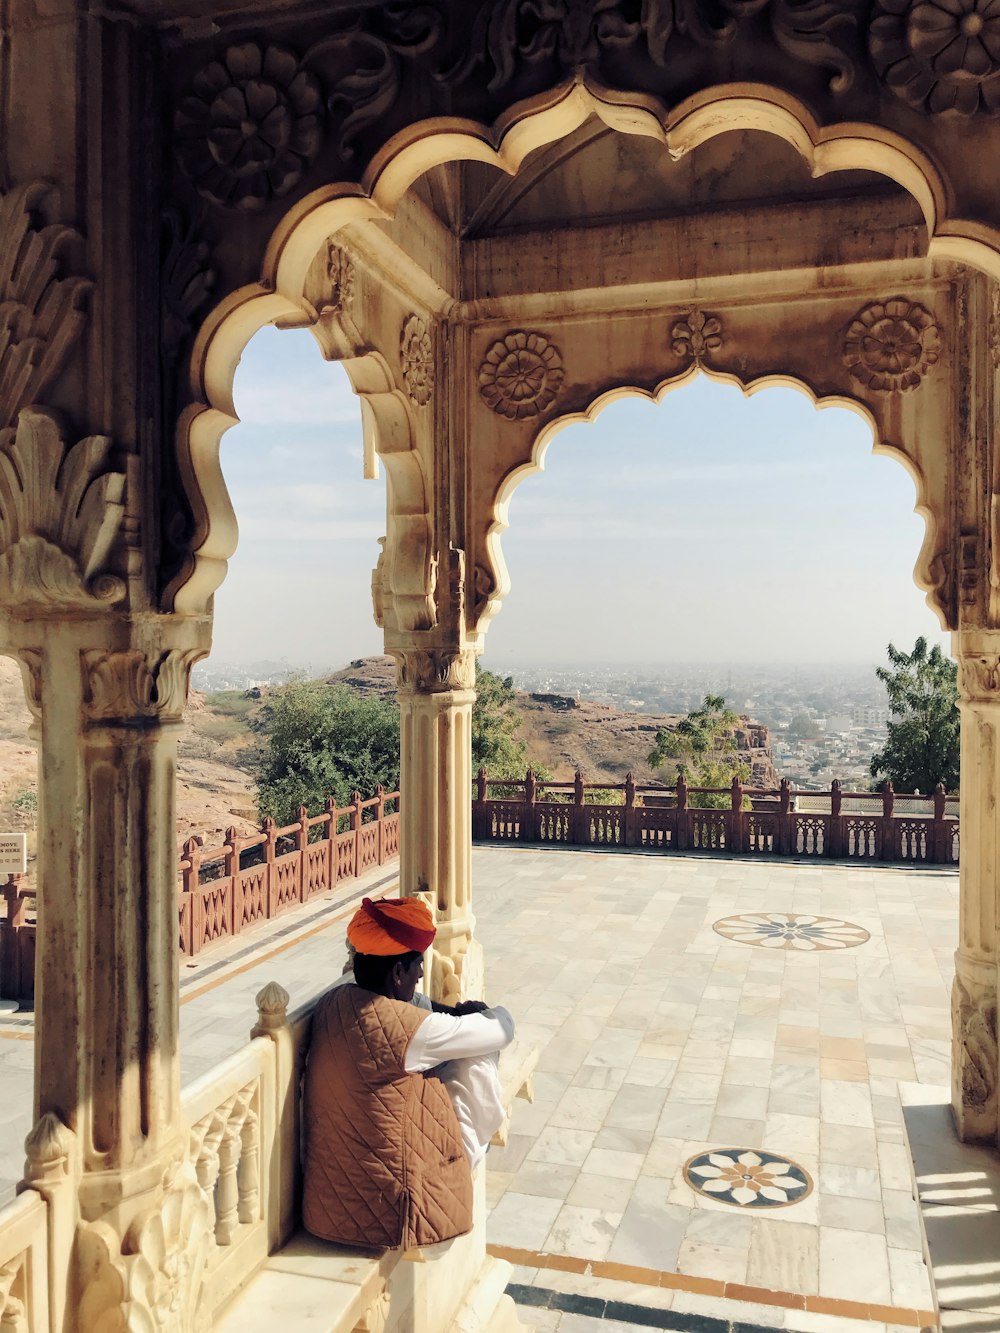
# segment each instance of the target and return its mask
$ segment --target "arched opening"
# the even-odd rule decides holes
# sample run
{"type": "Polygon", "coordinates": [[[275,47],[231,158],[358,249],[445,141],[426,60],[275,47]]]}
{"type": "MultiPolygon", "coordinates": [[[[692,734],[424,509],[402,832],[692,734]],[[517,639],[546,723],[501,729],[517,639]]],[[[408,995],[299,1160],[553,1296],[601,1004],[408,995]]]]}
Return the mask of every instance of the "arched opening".
{"type": "MultiPolygon", "coordinates": [[[[577,82],[557,96],[526,102],[501,126],[489,129],[468,124],[417,126],[388,144],[369,167],[362,198],[355,187],[332,185],[314,193],[291,210],[274,235],[263,263],[261,284],[232,293],[204,322],[191,365],[196,404],[180,420],[179,446],[198,525],[194,563],[167,589],[167,602],[184,611],[202,606],[222,577],[234,541],[229,508],[217,469],[218,439],[232,417],[231,381],[242,348],[253,331],[272,320],[309,324],[316,315],[302,299],[310,266],[329,238],[346,229],[374,223],[377,231],[389,231],[410,186],[441,163],[483,163],[515,175],[533,152],[570,137],[593,117],[625,135],[645,136],[664,144],[672,158],[681,157],[720,134],[757,130],[790,144],[817,179],[831,173],[856,171],[878,173],[910,192],[929,232],[925,253],[1000,276],[1000,243],[979,224],[948,215],[948,184],[920,150],[877,125],[819,127],[800,103],[772,89],[745,86],[717,88],[686,101],[669,113],[648,98],[607,100],[577,82]]],[[[422,293],[432,298],[434,283],[422,293]]]]}
{"type": "MultiPolygon", "coordinates": [[[[299,204],[272,239],[261,286],[235,293],[205,326],[193,363],[199,401],[185,421],[196,478],[209,475],[216,434],[230,412],[233,359],[250,329],[267,320],[320,326],[337,352],[366,363],[397,429],[383,434],[398,475],[417,478],[396,517],[413,517],[414,544],[393,546],[395,596],[408,569],[428,605],[408,622],[407,633],[434,627],[446,641],[453,609],[472,603],[474,614],[434,660],[420,684],[463,685],[447,650],[467,655],[507,590],[497,541],[516,482],[538,469],[544,446],[559,426],[631,393],[658,398],[702,369],[748,388],[795,382],[821,403],[861,405],[879,445],[908,461],[925,530],[916,573],[948,623],[956,622],[954,477],[924,465],[945,435],[908,393],[939,359],[923,342],[915,381],[849,357],[850,328],[912,286],[906,305],[922,329],[945,326],[954,259],[995,266],[990,244],[947,216],[947,189],[931,165],[900,140],[866,128],[820,129],[800,106],[762,90],[731,91],[666,113],[650,105],[613,104],[579,85],[544,107],[526,108],[495,134],[472,127],[424,127],[387,149],[368,173],[366,198],[332,187],[299,204]],[[316,270],[331,243],[351,253],[379,296],[362,309],[353,332],[339,311],[328,323],[316,270]],[[531,338],[549,351],[552,376],[539,393],[534,365],[522,398],[497,384],[498,344],[513,352],[531,338]],[[426,320],[438,342],[431,357],[441,398],[417,397],[406,377],[405,328],[410,317],[426,320]],[[768,248],[768,229],[794,207],[802,249],[794,256],[768,248]],[[862,199],[874,224],[851,234],[837,224],[862,199]],[[705,334],[711,321],[725,324],[724,349],[705,334]],[[871,232],[885,248],[873,260],[863,252],[871,232]],[[588,162],[604,193],[589,188],[588,162]],[[622,198],[636,211],[613,216],[622,198]],[[772,168],[773,189],[757,188],[772,168]]],[[[724,869],[705,901],[669,887],[642,899],[607,980],[594,949],[614,910],[549,928],[550,893],[531,910],[547,912],[544,950],[559,957],[558,986],[575,999],[593,983],[613,1020],[598,1053],[580,1049],[588,1015],[574,1003],[544,1027],[577,1024],[562,1050],[556,1030],[546,1086],[533,1160],[571,1166],[591,1177],[639,1179],[650,1152],[676,1191],[688,1166],[680,1149],[745,1137],[740,1151],[755,1152],[795,1115],[814,1148],[798,1146],[794,1160],[812,1181],[845,1163],[822,1153],[823,1124],[872,1129],[890,1113],[868,1075],[858,1074],[858,1013],[836,1014],[841,986],[831,965],[807,982],[797,962],[787,966],[797,1003],[782,1003],[776,953],[736,957],[738,939],[715,928],[728,918],[769,909],[737,898],[742,870],[724,869]],[[629,973],[669,938],[681,947],[673,978],[657,980],[665,1021],[651,1036],[637,1014],[642,1000],[629,973]],[[575,1141],[572,1160],[547,1155],[590,1089],[605,1094],[600,1124],[575,1141]],[[797,1085],[797,1042],[830,1063],[797,1085]],[[725,1044],[725,1063],[694,1048],[725,1044]],[[786,1081],[770,1104],[771,1074],[786,1081]]],[[[424,853],[467,891],[460,863],[466,840],[456,812],[468,774],[456,757],[467,717],[450,703],[418,719],[424,853]]],[[[629,1191],[620,1210],[636,1243],[623,1249],[608,1234],[582,1242],[594,1256],[742,1282],[753,1275],[749,1248],[731,1271],[700,1267],[694,1230],[684,1259],[649,1251],[670,1220],[629,1191]]],[[[194,609],[216,584],[229,553],[225,526],[213,529],[211,487],[200,484],[204,519],[195,575],[176,590],[178,609],[194,609]]],[[[530,1001],[546,987],[543,946],[525,938],[493,974],[493,982],[530,1001]]],[[[790,879],[779,907],[804,916],[831,916],[811,869],[790,879]]],[[[536,1244],[569,1247],[552,1229],[564,1209],[615,1209],[591,1179],[588,1203],[545,1193],[548,1224],[536,1244]]],[[[878,1299],[924,1309],[927,1291],[894,1279],[883,1226],[878,1299]]],[[[456,893],[447,960],[458,995],[465,940],[473,944],[467,900],[456,893]]],[[[889,939],[854,919],[871,913],[851,883],[851,947],[877,937],[876,954],[889,939]]],[[[532,1195],[507,1205],[507,1243],[526,1242],[532,1195]]],[[[938,963],[938,941],[921,926],[920,968],[938,963]]],[[[941,1076],[946,1064],[937,1046],[918,1069],[917,1075],[941,1076]]],[[[438,910],[450,903],[440,883],[413,872],[412,890],[438,889],[438,910]]]]}

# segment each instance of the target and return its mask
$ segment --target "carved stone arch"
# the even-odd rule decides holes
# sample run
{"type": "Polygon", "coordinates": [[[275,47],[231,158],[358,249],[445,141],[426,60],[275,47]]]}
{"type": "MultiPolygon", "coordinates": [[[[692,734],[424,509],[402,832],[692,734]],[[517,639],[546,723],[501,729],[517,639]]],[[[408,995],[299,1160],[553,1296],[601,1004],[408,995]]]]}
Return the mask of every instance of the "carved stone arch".
{"type": "MultiPolygon", "coordinates": [[[[181,473],[194,506],[199,540],[192,562],[166,594],[175,610],[200,610],[221,582],[239,534],[219,462],[221,435],[239,420],[232,395],[236,369],[248,340],[264,325],[305,328],[313,334],[325,359],[340,362],[358,399],[363,441],[365,477],[377,478],[380,457],[387,477],[387,533],[372,585],[377,619],[386,628],[408,631],[432,628],[436,614],[434,599],[436,573],[429,488],[414,426],[414,405],[425,401],[407,386],[407,367],[395,373],[387,356],[372,343],[362,317],[354,308],[355,276],[348,244],[338,231],[324,236],[302,278],[302,289],[295,300],[254,288],[237,293],[221,304],[200,331],[192,361],[192,389],[211,401],[190,406],[181,416],[178,433],[181,473]],[[316,277],[317,268],[326,271],[326,295],[316,277]]],[[[356,215],[350,206],[339,215],[346,223],[356,215]]]]}
{"type": "Polygon", "coordinates": [[[937,518],[945,497],[930,498],[925,472],[904,441],[888,437],[884,404],[864,401],[847,393],[820,394],[804,379],[776,372],[746,379],[732,372],[714,370],[694,362],[687,368],[648,387],[640,383],[615,385],[597,393],[585,406],[560,413],[526,438],[529,453],[503,476],[495,492],[489,522],[476,549],[476,582],[478,597],[475,622],[469,631],[481,639],[511,586],[502,550],[502,536],[509,526],[508,511],[513,495],[524,480],[543,471],[545,455],[554,438],[567,425],[595,421],[610,405],[626,398],[640,398],[657,405],[670,393],[687,385],[700,373],[717,382],[735,385],[747,397],[775,387],[792,388],[807,398],[817,410],[844,407],[862,418],[872,431],[873,453],[893,457],[904,467],[914,485],[916,496],[913,511],[924,521],[924,537],[914,565],[914,579],[943,628],[954,628],[954,609],[951,603],[950,568],[941,547],[942,536],[937,518]]]}
{"type": "MultiPolygon", "coordinates": [[[[436,165],[460,160],[486,162],[514,176],[529,153],[570,134],[594,115],[616,131],[658,139],[677,158],[724,132],[741,128],[775,134],[796,148],[816,176],[851,169],[879,172],[904,187],[919,203],[928,231],[928,253],[932,258],[958,262],[1000,279],[1000,229],[955,212],[955,194],[940,162],[897,131],[874,123],[848,122],[822,125],[800,100],[779,88],[754,83],[720,84],[699,92],[670,109],[655,95],[602,88],[581,76],[512,105],[491,124],[447,116],[416,122],[398,132],[372,154],[358,181],[339,181],[318,188],[291,206],[264,246],[260,280],[225,296],[203,324],[191,358],[190,392],[194,402],[181,416],[178,442],[181,475],[197,521],[190,561],[165,592],[166,606],[189,612],[204,611],[235,547],[236,527],[218,463],[218,441],[224,429],[236,420],[231,398],[233,373],[243,347],[255,331],[269,321],[308,326],[317,315],[303,298],[310,266],[323,245],[344,228],[392,219],[412,182],[436,165]]],[[[395,462],[401,493],[413,495],[412,466],[395,462]]]]}

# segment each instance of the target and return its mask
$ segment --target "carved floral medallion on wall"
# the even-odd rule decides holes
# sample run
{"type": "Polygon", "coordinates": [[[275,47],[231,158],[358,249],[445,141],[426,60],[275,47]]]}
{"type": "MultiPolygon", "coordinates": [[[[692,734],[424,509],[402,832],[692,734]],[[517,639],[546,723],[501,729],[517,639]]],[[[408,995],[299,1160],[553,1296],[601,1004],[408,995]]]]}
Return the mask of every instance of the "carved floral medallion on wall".
{"type": "Polygon", "coordinates": [[[929,368],[938,361],[941,348],[940,331],[932,314],[922,305],[902,297],[894,297],[882,302],[872,302],[862,309],[849,326],[844,343],[843,360],[854,378],[866,387],[879,392],[908,391],[918,386],[929,368]]]}
{"type": "Polygon", "coordinates": [[[486,403],[498,414],[513,420],[538,416],[554,402],[563,384],[564,374],[559,349],[542,333],[515,330],[491,345],[479,369],[480,393],[486,403]]]}
{"type": "Polygon", "coordinates": [[[331,240],[327,248],[327,277],[329,284],[329,293],[328,308],[337,313],[343,313],[349,310],[353,302],[355,277],[353,264],[347,252],[331,240]]]}
{"type": "Polygon", "coordinates": [[[402,376],[409,397],[416,405],[425,405],[430,399],[434,384],[434,373],[433,350],[429,330],[424,320],[414,314],[403,321],[400,338],[400,356],[402,376]]]}
{"type": "Polygon", "coordinates": [[[200,193],[220,205],[254,210],[293,189],[319,149],[322,139],[323,100],[317,80],[301,67],[294,53],[283,47],[249,42],[230,47],[220,59],[211,61],[193,80],[191,94],[181,103],[175,120],[181,166],[200,193]]]}
{"type": "Polygon", "coordinates": [[[869,44],[873,62],[882,79],[911,105],[935,112],[953,111],[968,116],[982,108],[992,112],[1000,109],[1000,0],[878,0],[870,27],[869,44]]]}
{"type": "Polygon", "coordinates": [[[673,325],[671,331],[671,350],[679,357],[692,359],[695,363],[700,364],[723,346],[722,323],[718,316],[708,315],[695,308],[684,318],[673,325]]]}

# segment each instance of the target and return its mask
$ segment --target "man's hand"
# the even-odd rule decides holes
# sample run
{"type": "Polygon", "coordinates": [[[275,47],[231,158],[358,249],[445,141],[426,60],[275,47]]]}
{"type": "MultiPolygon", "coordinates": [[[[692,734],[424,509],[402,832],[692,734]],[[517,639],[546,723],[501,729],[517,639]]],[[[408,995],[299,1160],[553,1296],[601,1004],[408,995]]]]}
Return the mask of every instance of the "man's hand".
{"type": "Polygon", "coordinates": [[[446,1014],[452,1016],[459,1017],[484,1012],[490,1007],[482,1002],[472,1000],[463,1002],[456,1006],[448,1006],[432,1001],[432,1008],[433,1012],[446,1014]]]}

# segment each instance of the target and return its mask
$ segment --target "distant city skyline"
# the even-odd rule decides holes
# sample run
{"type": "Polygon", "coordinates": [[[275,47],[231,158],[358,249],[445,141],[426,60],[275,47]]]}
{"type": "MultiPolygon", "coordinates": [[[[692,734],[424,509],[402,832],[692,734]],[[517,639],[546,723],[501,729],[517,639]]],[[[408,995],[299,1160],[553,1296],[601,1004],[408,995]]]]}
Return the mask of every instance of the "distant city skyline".
{"type": "MultiPolygon", "coordinates": [[[[864,664],[884,661],[887,642],[909,647],[918,635],[949,646],[911,577],[923,535],[911,479],[896,459],[871,455],[871,428],[846,408],[815,409],[805,394],[775,387],[745,398],[738,388],[701,377],[654,405],[637,397],[614,403],[592,424],[571,424],[556,436],[546,453],[544,473],[524,480],[510,503],[510,527],[501,540],[512,589],[486,637],[485,663],[498,671],[531,664],[864,664]]],[[[240,662],[262,658],[321,669],[382,651],[381,634],[371,617],[370,578],[385,525],[385,482],[363,481],[360,409],[340,366],[325,363],[309,333],[265,328],[248,346],[236,376],[235,401],[242,422],[223,437],[223,469],[240,525],[240,545],[216,599],[214,661],[240,662]]]]}

